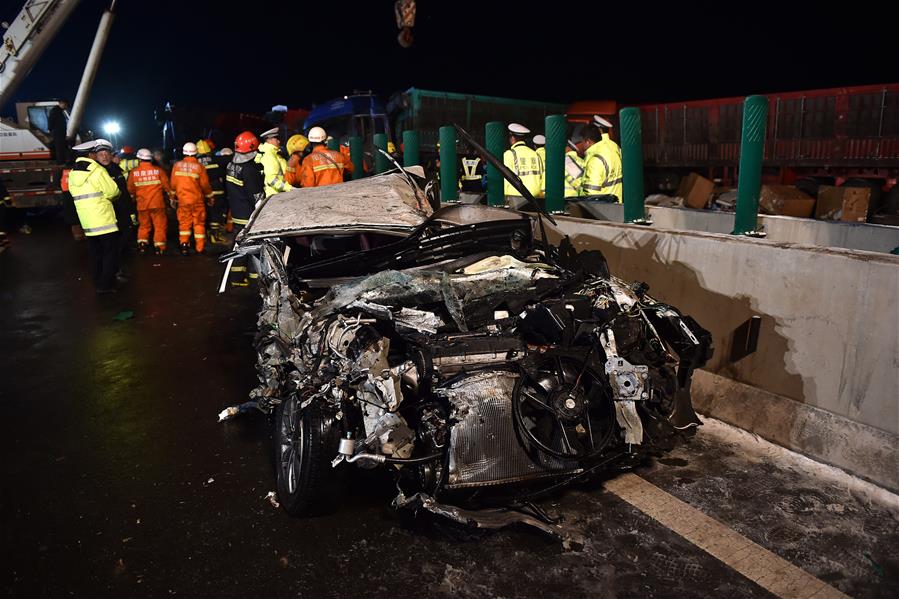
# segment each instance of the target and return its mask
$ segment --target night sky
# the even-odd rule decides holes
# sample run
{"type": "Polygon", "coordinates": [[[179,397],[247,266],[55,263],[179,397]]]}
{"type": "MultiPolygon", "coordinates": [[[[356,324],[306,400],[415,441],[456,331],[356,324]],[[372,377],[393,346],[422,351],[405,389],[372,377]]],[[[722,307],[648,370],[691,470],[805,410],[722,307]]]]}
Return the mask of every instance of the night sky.
{"type": "MultiPolygon", "coordinates": [[[[751,2],[669,2],[656,7],[644,2],[481,2],[419,0],[414,46],[406,51],[397,44],[392,0],[243,2],[119,0],[116,17],[91,97],[84,126],[97,129],[104,120],[117,118],[125,128],[121,140],[132,145],[159,145],[152,110],[168,100],[181,105],[260,113],[279,103],[302,108],[362,88],[386,94],[409,87],[565,102],[580,99],[614,98],[621,103],[665,101],[899,81],[899,51],[894,40],[896,18],[885,14],[888,4],[841,3],[831,8],[822,3],[769,3],[755,15],[737,10],[751,2]]],[[[73,97],[106,1],[83,0],[18,91],[15,100],[73,97]]],[[[13,20],[24,0],[0,0],[0,20],[13,20]]],[[[2,108],[3,116],[13,115],[12,103],[2,108]]]]}

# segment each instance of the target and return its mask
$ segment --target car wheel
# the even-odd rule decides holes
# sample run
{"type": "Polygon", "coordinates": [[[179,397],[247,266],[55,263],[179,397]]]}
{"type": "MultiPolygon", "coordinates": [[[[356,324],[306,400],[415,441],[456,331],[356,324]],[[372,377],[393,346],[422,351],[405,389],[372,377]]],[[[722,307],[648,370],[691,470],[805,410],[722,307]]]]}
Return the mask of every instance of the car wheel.
{"type": "Polygon", "coordinates": [[[278,499],[286,512],[292,516],[313,515],[334,509],[340,487],[340,480],[330,461],[336,456],[340,437],[339,423],[315,402],[300,411],[300,398],[293,394],[277,406],[274,425],[274,435],[278,499]]]}

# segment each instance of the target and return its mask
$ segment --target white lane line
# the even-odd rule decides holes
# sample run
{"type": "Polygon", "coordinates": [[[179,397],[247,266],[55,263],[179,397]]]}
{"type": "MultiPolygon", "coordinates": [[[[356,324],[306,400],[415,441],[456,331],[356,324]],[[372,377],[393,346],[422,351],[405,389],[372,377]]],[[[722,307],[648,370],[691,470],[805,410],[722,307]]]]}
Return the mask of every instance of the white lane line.
{"type": "Polygon", "coordinates": [[[689,505],[664,491],[633,473],[626,473],[605,483],[604,488],[611,492],[763,588],[783,599],[849,599],[846,595],[689,505]]]}

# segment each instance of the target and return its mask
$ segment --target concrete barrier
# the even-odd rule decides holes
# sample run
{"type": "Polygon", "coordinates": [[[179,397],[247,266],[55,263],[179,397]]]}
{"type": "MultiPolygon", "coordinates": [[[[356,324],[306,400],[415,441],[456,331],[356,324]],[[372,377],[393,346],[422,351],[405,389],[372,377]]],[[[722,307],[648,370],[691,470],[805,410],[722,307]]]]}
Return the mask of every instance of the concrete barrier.
{"type": "Polygon", "coordinates": [[[899,486],[899,257],[886,254],[773,242],[728,235],[683,231],[560,217],[559,224],[578,249],[601,249],[613,273],[625,279],[647,282],[652,296],[677,306],[713,333],[716,355],[694,382],[695,402],[700,410],[780,444],[849,471],[895,491],[899,486]],[[735,331],[755,315],[762,318],[757,352],[740,359],[730,359],[735,331]]]}
{"type": "MultiPolygon", "coordinates": [[[[771,241],[813,245],[824,247],[834,247],[887,253],[899,246],[899,227],[871,224],[828,221],[792,217],[759,215],[759,223],[767,234],[766,238],[771,241]]],[[[647,215],[653,222],[654,228],[698,231],[725,234],[731,233],[734,225],[734,214],[729,213],[681,208],[646,206],[647,215]]],[[[623,223],[623,205],[595,203],[581,208],[587,216],[613,222],[623,223]]]]}

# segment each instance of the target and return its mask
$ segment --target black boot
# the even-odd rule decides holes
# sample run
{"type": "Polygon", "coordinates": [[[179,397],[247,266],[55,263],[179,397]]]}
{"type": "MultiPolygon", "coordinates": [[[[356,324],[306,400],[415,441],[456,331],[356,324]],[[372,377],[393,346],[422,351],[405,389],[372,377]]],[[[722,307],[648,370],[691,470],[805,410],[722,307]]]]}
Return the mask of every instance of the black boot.
{"type": "Polygon", "coordinates": [[[186,256],[190,254],[190,247],[188,243],[183,243],[181,244],[180,245],[180,254],[186,256]]]}
{"type": "Polygon", "coordinates": [[[146,242],[138,242],[138,251],[139,255],[146,256],[149,252],[149,244],[146,242]]]}

